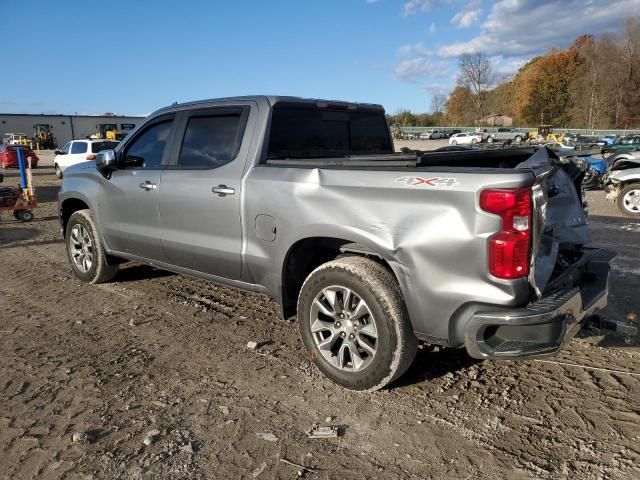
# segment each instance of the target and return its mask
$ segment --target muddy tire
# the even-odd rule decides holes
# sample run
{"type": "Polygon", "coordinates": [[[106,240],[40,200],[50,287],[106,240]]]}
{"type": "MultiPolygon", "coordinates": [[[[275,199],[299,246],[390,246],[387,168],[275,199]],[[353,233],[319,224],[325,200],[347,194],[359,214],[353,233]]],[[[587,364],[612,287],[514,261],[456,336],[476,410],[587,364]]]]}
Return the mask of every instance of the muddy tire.
{"type": "Polygon", "coordinates": [[[85,209],[74,212],[67,223],[65,237],[65,245],[69,261],[74,274],[81,280],[88,283],[102,283],[110,281],[118,271],[118,265],[117,260],[105,253],[90,210],[85,209]]]}
{"type": "Polygon", "coordinates": [[[337,259],[321,265],[308,276],[301,289],[298,301],[298,319],[302,340],[311,359],[322,373],[337,384],[352,390],[378,390],[392,383],[406,371],[414,360],[417,349],[417,340],[413,333],[400,288],[393,274],[381,264],[365,257],[351,256],[337,259]]]}
{"type": "Polygon", "coordinates": [[[619,193],[617,200],[617,204],[622,213],[628,216],[636,218],[640,218],[640,183],[634,183],[626,186],[619,193]]]}

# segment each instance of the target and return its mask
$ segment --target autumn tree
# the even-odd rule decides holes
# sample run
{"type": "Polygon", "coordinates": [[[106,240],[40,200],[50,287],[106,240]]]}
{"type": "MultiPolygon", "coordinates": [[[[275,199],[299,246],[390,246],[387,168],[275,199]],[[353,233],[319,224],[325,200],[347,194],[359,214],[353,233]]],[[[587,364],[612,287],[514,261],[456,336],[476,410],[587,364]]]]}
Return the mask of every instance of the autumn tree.
{"type": "Polygon", "coordinates": [[[532,125],[539,124],[552,124],[556,126],[566,126],[570,123],[572,108],[571,85],[576,75],[578,65],[577,60],[577,52],[571,50],[563,52],[553,51],[538,59],[530,68],[533,68],[532,77],[536,82],[522,111],[523,119],[532,125]]]}
{"type": "Polygon", "coordinates": [[[450,123],[455,126],[462,125],[469,125],[473,124],[474,117],[473,96],[469,89],[463,86],[457,86],[450,95],[446,103],[445,110],[450,123]]]}

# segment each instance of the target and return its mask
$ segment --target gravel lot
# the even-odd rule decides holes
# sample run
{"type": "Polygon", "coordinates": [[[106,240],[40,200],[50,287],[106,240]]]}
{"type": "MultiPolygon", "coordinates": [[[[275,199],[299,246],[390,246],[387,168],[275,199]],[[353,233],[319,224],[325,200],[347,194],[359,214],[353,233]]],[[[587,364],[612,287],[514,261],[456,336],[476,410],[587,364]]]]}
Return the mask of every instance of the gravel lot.
{"type": "MultiPolygon", "coordinates": [[[[523,479],[527,478],[616,479],[640,478],[640,338],[627,339],[614,334],[578,337],[554,361],[476,362],[462,351],[423,346],[412,369],[391,390],[362,394],[342,390],[322,378],[305,356],[295,325],[278,319],[277,304],[265,297],[128,263],[113,283],[91,286],[74,279],[67,264],[56,215],[56,197],[60,182],[54,176],[48,151],[34,177],[41,202],[34,223],[19,223],[5,213],[0,222],[0,479],[49,478],[296,478],[299,468],[286,463],[282,459],[314,469],[303,474],[308,478],[344,478],[523,479]],[[345,434],[336,439],[308,439],[305,433],[314,423],[342,425],[345,434]],[[250,340],[262,344],[256,351],[245,347],[250,340]]],[[[602,192],[589,192],[594,243],[619,251],[613,270],[608,315],[620,317],[639,310],[640,224],[619,216],[617,209],[604,200],[602,192]]],[[[17,184],[17,172],[10,171],[4,184],[17,184]]],[[[421,147],[447,143],[418,141],[421,147]]]]}

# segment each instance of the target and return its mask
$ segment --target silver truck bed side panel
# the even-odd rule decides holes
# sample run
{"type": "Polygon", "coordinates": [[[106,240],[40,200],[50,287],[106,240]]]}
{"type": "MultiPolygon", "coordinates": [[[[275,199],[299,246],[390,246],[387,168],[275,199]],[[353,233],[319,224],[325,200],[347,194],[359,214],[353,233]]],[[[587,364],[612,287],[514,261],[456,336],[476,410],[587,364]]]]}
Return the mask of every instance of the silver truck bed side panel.
{"type": "Polygon", "coordinates": [[[311,237],[332,237],[365,245],[388,262],[400,282],[414,329],[419,336],[439,338],[445,341],[450,338],[450,328],[462,331],[450,323],[458,308],[468,302],[513,306],[526,301],[529,289],[527,280],[507,282],[492,278],[487,273],[487,238],[500,229],[500,217],[479,211],[478,204],[479,190],[489,187],[518,187],[531,185],[534,176],[528,171],[512,171],[503,174],[443,173],[419,171],[359,170],[257,166],[251,170],[245,180],[246,249],[247,281],[263,285],[278,299],[280,291],[282,265],[289,248],[299,240],[311,237]],[[270,242],[259,239],[253,226],[258,215],[267,215],[273,218],[277,227],[276,239],[270,242]]]}

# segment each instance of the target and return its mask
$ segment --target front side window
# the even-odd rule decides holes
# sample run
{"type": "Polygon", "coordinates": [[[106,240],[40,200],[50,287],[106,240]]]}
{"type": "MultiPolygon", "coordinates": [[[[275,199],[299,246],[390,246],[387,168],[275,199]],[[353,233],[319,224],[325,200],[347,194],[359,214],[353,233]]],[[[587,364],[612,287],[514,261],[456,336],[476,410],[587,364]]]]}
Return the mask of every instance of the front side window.
{"type": "Polygon", "coordinates": [[[68,154],[70,150],[71,144],[71,142],[70,142],[65,145],[64,146],[60,151],[60,152],[64,154],[68,154]]]}
{"type": "Polygon", "coordinates": [[[124,157],[124,165],[132,167],[153,168],[160,167],[165,147],[171,131],[172,120],[166,120],[155,124],[147,129],[130,144],[127,148],[124,157]]]}
{"type": "Polygon", "coordinates": [[[71,152],[73,154],[82,154],[87,152],[87,143],[85,142],[74,142],[72,143],[71,152]]]}
{"type": "Polygon", "coordinates": [[[216,168],[229,162],[235,158],[241,138],[240,126],[241,118],[241,112],[232,114],[205,116],[195,116],[190,118],[186,128],[178,162],[180,167],[189,168],[216,168]]]}

